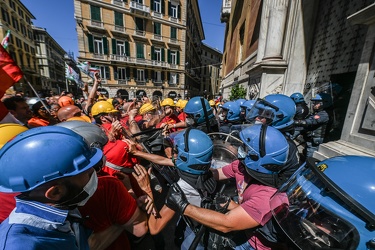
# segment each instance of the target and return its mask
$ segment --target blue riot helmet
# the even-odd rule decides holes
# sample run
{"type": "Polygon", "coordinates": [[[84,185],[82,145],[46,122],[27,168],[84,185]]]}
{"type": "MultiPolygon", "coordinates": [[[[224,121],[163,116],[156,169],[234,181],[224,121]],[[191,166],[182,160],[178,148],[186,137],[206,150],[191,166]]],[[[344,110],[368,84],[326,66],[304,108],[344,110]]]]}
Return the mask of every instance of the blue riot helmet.
{"type": "Polygon", "coordinates": [[[105,159],[101,150],[94,147],[90,148],[86,140],[81,136],[69,129],[63,127],[53,126],[47,126],[30,129],[18,135],[11,141],[4,145],[0,152],[0,192],[12,193],[13,192],[28,192],[48,182],[58,179],[77,175],[91,168],[98,170],[103,166],[105,159]]]}
{"type": "Polygon", "coordinates": [[[240,106],[245,102],[246,102],[246,99],[241,98],[234,101],[240,106]]]}
{"type": "Polygon", "coordinates": [[[176,134],[173,139],[174,149],[175,153],[177,153],[177,157],[175,160],[175,164],[178,169],[182,171],[190,173],[196,175],[200,175],[204,174],[208,172],[211,165],[212,156],[213,152],[213,145],[212,141],[208,135],[200,130],[196,129],[187,128],[187,129],[176,134]]]}
{"type": "Polygon", "coordinates": [[[297,105],[297,103],[301,103],[305,102],[304,97],[301,93],[297,92],[295,93],[293,93],[290,97],[297,105]]]}
{"type": "Polygon", "coordinates": [[[280,130],[281,129],[287,128],[294,124],[294,120],[293,118],[296,112],[296,106],[293,100],[289,97],[285,95],[281,94],[271,94],[262,99],[258,99],[249,113],[246,118],[247,120],[252,121],[257,117],[266,118],[267,124],[280,130]]]}
{"type": "MultiPolygon", "coordinates": [[[[289,200],[289,205],[272,211],[274,217],[282,229],[295,244],[301,249],[374,249],[375,237],[375,194],[374,190],[375,184],[374,174],[375,168],[375,158],[363,156],[339,156],[316,163],[317,159],[309,158],[305,167],[301,167],[277,193],[283,193],[287,195],[289,200]]],[[[271,208],[277,201],[272,197],[270,201],[271,208]]]]}
{"type": "Polygon", "coordinates": [[[317,102],[318,103],[322,104],[318,107],[320,108],[313,108],[318,110],[323,109],[325,109],[331,106],[333,102],[332,103],[332,98],[330,94],[324,93],[318,93],[320,94],[316,94],[311,100],[313,103],[314,101],[314,107],[317,102]]]}
{"type": "Polygon", "coordinates": [[[244,121],[246,118],[246,116],[250,111],[256,101],[254,100],[248,100],[246,101],[242,104],[240,105],[241,111],[240,113],[241,117],[244,116],[244,121]]]}
{"type": "Polygon", "coordinates": [[[257,124],[243,129],[240,133],[240,137],[246,146],[243,150],[239,148],[239,151],[245,151],[246,158],[243,161],[246,167],[247,172],[254,178],[263,184],[275,187],[279,187],[281,183],[285,182],[286,178],[282,174],[285,169],[285,164],[287,160],[289,149],[288,143],[285,137],[281,132],[274,128],[263,124],[257,124]]]}
{"type": "Polygon", "coordinates": [[[219,112],[219,118],[221,119],[220,117],[224,117],[224,119],[231,122],[238,121],[240,120],[240,107],[236,102],[230,101],[225,103],[224,103],[221,108],[221,111],[219,112]]]}
{"type": "Polygon", "coordinates": [[[198,96],[199,97],[194,97],[189,100],[184,109],[184,111],[187,115],[187,119],[193,119],[196,125],[197,124],[198,125],[206,122],[205,112],[206,114],[207,112],[208,119],[209,119],[215,116],[214,115],[211,107],[208,101],[209,100],[207,100],[198,96]],[[202,99],[203,99],[203,103],[202,104],[202,99]]]}

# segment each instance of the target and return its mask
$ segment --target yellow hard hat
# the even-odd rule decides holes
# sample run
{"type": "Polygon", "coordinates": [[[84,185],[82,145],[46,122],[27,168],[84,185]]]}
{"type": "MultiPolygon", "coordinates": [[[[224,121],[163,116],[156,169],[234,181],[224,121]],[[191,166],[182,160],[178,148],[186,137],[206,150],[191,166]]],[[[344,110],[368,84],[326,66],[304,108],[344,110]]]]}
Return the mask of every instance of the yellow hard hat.
{"type": "Polygon", "coordinates": [[[175,106],[174,102],[171,98],[167,98],[163,100],[162,99],[161,106],[175,106]]]}
{"type": "Polygon", "coordinates": [[[180,99],[176,104],[176,106],[182,109],[184,109],[186,105],[188,102],[189,101],[185,100],[180,99]]]}
{"type": "Polygon", "coordinates": [[[9,141],[17,135],[27,130],[28,130],[28,128],[19,124],[11,123],[3,123],[5,124],[0,124],[0,135],[1,133],[0,142],[0,148],[1,148],[9,141]]]}
{"type": "Polygon", "coordinates": [[[146,114],[146,113],[151,111],[156,109],[155,108],[151,103],[146,103],[144,104],[143,104],[139,110],[139,114],[142,115],[146,114]]]}
{"type": "Polygon", "coordinates": [[[215,101],[213,100],[209,100],[209,103],[211,107],[214,106],[215,106],[215,101]]]}
{"type": "Polygon", "coordinates": [[[109,102],[112,106],[113,104],[112,105],[113,98],[110,98],[105,101],[109,102]]]}
{"type": "Polygon", "coordinates": [[[98,115],[102,113],[111,113],[120,112],[114,108],[113,105],[106,101],[97,101],[93,106],[91,110],[92,116],[94,116],[98,115]]]}

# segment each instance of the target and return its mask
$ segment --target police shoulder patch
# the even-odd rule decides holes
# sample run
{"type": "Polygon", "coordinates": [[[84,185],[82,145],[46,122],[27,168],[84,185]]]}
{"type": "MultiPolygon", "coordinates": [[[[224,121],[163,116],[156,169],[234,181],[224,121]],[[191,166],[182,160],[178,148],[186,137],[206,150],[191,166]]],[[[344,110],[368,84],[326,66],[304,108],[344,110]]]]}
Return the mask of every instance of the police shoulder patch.
{"type": "Polygon", "coordinates": [[[325,164],[321,164],[316,167],[322,172],[324,172],[328,167],[329,166],[325,164]]]}

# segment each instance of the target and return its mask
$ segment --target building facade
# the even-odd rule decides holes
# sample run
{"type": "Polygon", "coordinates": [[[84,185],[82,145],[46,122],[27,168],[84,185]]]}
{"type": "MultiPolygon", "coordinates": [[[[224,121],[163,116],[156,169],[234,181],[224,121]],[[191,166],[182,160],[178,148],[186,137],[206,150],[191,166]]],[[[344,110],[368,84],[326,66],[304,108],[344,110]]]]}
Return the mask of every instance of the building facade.
{"type": "Polygon", "coordinates": [[[10,38],[7,50],[13,59],[21,69],[23,71],[25,78],[21,80],[12,87],[16,90],[22,91],[27,95],[34,96],[32,91],[26,81],[27,81],[38,91],[42,91],[43,87],[40,81],[38,71],[35,46],[32,25],[32,19],[36,19],[31,12],[18,0],[5,0],[0,2],[1,13],[0,26],[0,39],[2,40],[5,36],[8,30],[10,30],[10,38]]]}
{"type": "Polygon", "coordinates": [[[185,64],[193,65],[200,64],[199,47],[190,46],[190,40],[197,41],[199,45],[204,37],[197,1],[183,0],[139,0],[135,1],[109,0],[96,1],[88,0],[74,0],[77,29],[79,53],[78,61],[83,62],[88,62],[93,66],[100,69],[102,81],[102,90],[110,97],[118,95],[126,99],[136,98],[141,95],[154,96],[162,98],[168,97],[175,98],[179,96],[186,97],[192,94],[199,85],[200,79],[189,80],[185,73],[185,64]],[[193,24],[187,20],[187,15],[195,20],[193,24]],[[196,32],[200,26],[201,32],[196,32]],[[197,11],[190,12],[193,8],[197,11]]]}
{"type": "Polygon", "coordinates": [[[219,91],[220,83],[221,79],[220,74],[222,58],[222,53],[217,49],[213,48],[208,45],[203,43],[202,50],[202,80],[201,91],[208,99],[212,99],[216,96],[220,94],[220,89],[219,91]]]}
{"type": "Polygon", "coordinates": [[[367,10],[374,10],[373,1],[369,0],[358,1],[352,0],[313,1],[303,0],[247,0],[241,1],[237,0],[229,1],[224,0],[221,20],[226,23],[226,33],[223,57],[222,83],[221,88],[225,99],[229,94],[231,87],[235,84],[240,84],[247,89],[247,99],[253,99],[273,93],[280,93],[289,95],[295,92],[304,93],[306,102],[315,94],[323,91],[331,94],[334,100],[333,127],[327,139],[330,143],[322,144],[315,156],[322,159],[331,156],[343,154],[354,154],[375,155],[374,122],[375,113],[374,106],[374,94],[370,87],[375,85],[373,75],[374,45],[374,37],[373,24],[374,14],[367,10]],[[232,4],[228,11],[228,3],[232,4]]]}
{"type": "Polygon", "coordinates": [[[49,35],[45,28],[38,27],[32,26],[35,40],[37,65],[39,72],[41,85],[42,89],[47,95],[51,91],[56,94],[60,93],[62,89],[66,89],[65,71],[64,62],[63,58],[66,53],[64,49],[49,35]]]}

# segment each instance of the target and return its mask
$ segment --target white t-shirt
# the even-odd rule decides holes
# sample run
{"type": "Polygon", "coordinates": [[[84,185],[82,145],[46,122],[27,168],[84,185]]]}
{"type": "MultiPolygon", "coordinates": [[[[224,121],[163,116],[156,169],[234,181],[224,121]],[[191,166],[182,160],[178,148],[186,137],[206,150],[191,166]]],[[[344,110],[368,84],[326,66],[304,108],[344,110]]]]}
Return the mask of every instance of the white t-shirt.
{"type": "Polygon", "coordinates": [[[180,187],[184,193],[189,203],[198,207],[202,206],[201,205],[201,197],[198,191],[195,189],[189,184],[181,178],[180,178],[178,182],[177,183],[180,187]]]}

